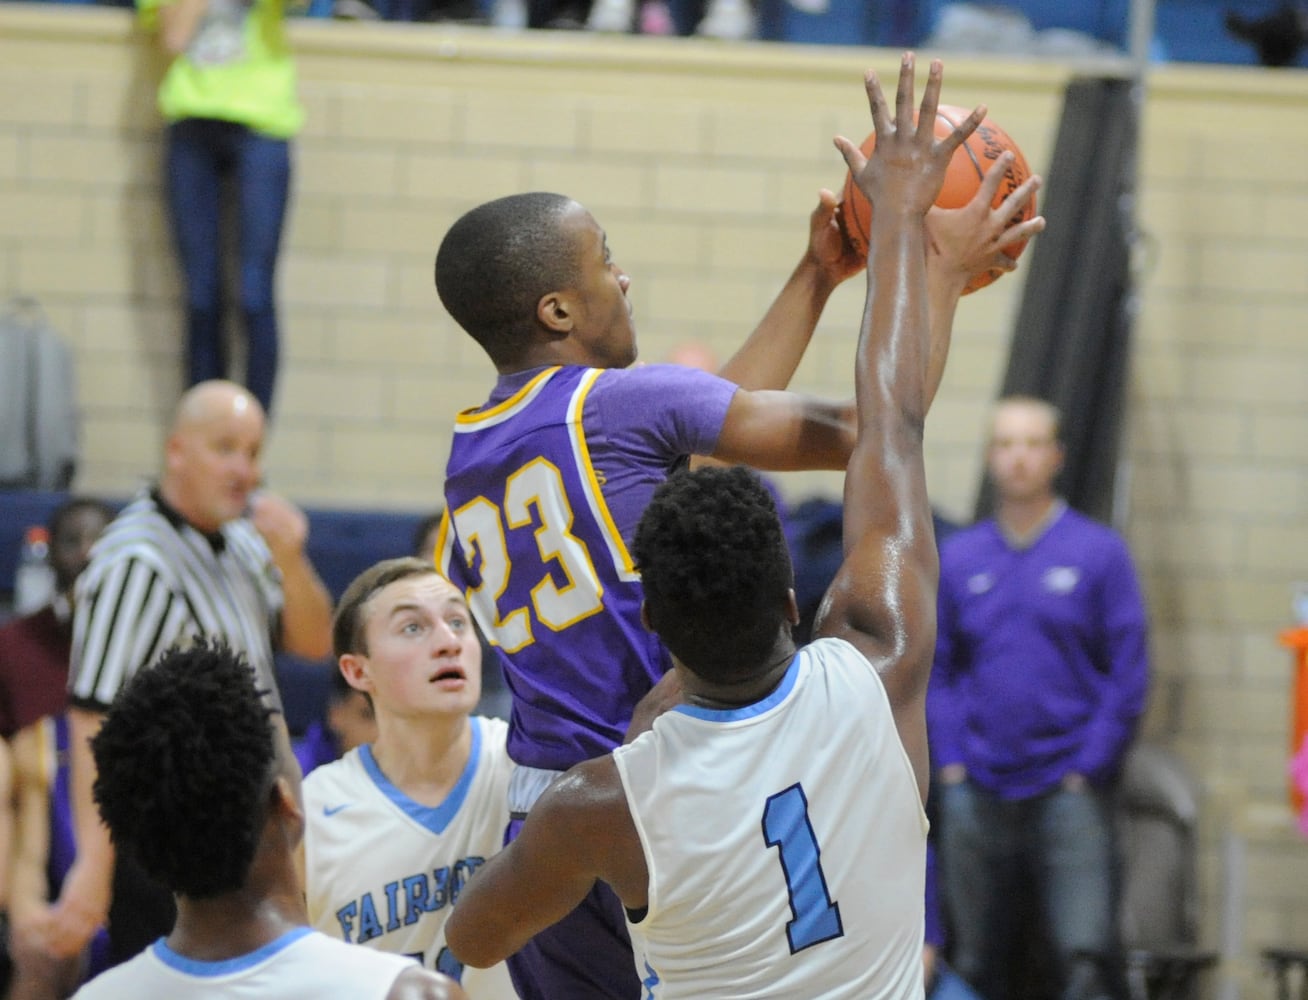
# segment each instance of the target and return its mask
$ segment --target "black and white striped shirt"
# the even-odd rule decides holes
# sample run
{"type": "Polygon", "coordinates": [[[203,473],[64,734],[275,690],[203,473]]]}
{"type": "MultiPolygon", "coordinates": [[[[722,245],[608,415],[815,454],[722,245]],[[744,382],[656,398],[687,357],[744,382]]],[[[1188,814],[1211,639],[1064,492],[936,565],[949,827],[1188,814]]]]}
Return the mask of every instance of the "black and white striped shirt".
{"type": "Polygon", "coordinates": [[[114,519],[94,545],[89,564],[77,581],[69,691],[71,705],[105,712],[125,683],[140,670],[154,663],[169,647],[201,635],[223,637],[234,650],[245,652],[274,705],[281,708],[273,670],[273,652],[280,625],[283,598],[280,575],[264,541],[247,518],[230,521],[215,535],[206,535],[188,524],[152,490],[136,498],[114,519]]]}

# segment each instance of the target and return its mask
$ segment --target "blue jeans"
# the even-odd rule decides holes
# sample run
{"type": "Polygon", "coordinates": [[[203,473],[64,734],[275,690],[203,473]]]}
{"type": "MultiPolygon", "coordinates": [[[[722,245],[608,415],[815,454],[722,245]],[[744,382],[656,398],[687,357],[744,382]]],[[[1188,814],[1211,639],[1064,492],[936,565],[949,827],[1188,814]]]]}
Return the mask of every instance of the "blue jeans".
{"type": "Polygon", "coordinates": [[[1060,789],[1029,799],[1008,802],[967,781],[940,788],[940,851],[943,895],[949,917],[953,967],[988,1000],[1017,998],[1020,985],[1010,978],[1015,956],[1023,956],[1019,900],[1023,892],[1033,889],[1057,996],[1066,1000],[1121,996],[1116,909],[1115,847],[1108,796],[1096,790],[1069,791],[1060,789]]]}
{"type": "Polygon", "coordinates": [[[291,163],[289,142],[261,135],[240,124],[206,119],[184,119],[169,126],[167,134],[166,177],[168,204],[175,243],[186,285],[188,341],[187,362],[189,384],[228,376],[223,324],[222,249],[221,229],[225,183],[232,184],[239,235],[239,302],[248,344],[246,386],[270,413],[278,365],[278,333],[274,295],[275,269],[290,190],[291,163]]]}

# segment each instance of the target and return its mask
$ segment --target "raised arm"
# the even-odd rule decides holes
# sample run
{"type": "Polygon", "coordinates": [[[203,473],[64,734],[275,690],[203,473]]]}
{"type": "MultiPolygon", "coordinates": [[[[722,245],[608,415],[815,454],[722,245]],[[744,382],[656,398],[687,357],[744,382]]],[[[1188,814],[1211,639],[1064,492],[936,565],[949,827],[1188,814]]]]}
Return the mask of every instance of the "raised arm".
{"type": "MultiPolygon", "coordinates": [[[[730,463],[744,463],[763,470],[846,469],[857,434],[857,420],[853,403],[830,403],[791,393],[744,390],[781,389],[793,374],[806,343],[775,338],[780,345],[772,369],[765,371],[746,361],[747,348],[775,342],[761,327],[721,374],[743,387],[734,398],[712,459],[730,463]]],[[[925,401],[928,409],[942,381],[957,305],[968,282],[977,274],[990,269],[1013,270],[1017,265],[1002,249],[1042,231],[1046,223],[1041,215],[1014,225],[1009,224],[1040,187],[1040,177],[1032,176],[995,208],[991,207],[1012,155],[1006,152],[989,170],[973,199],[961,209],[942,209],[932,206],[926,217],[925,255],[929,346],[926,371],[925,401]]],[[[812,253],[816,254],[821,233],[820,208],[814,212],[812,253]]],[[[829,217],[824,225],[839,230],[829,217]]]]}
{"type": "Polygon", "coordinates": [[[951,154],[985,116],[979,108],[947,138],[936,142],[932,133],[942,78],[941,63],[933,61],[920,112],[921,129],[913,123],[914,60],[908,53],[902,62],[893,123],[876,77],[868,75],[867,89],[878,140],[871,160],[846,138],[836,140],[860,188],[874,204],[868,266],[868,293],[855,366],[858,436],[846,477],[843,514],[845,559],[825,598],[816,631],[818,635],[843,637],[858,647],[880,673],[886,685],[901,738],[912,761],[925,799],[928,771],[924,702],[935,638],[935,605],[938,565],[925,480],[922,439],[928,405],[931,352],[925,255],[925,216],[939,190],[951,154]]]}

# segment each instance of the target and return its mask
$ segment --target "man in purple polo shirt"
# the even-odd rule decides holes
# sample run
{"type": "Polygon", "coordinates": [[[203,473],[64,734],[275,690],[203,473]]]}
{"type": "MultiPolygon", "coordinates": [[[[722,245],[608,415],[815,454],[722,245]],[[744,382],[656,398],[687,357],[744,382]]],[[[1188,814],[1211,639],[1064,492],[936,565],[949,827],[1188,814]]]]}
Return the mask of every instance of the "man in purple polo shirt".
{"type": "MultiPolygon", "coordinates": [[[[784,392],[834,286],[864,267],[841,237],[834,195],[823,191],[801,262],[756,331],[718,375],[665,364],[628,368],[636,360],[636,337],[627,292],[631,278],[613,262],[604,231],[584,207],[561,194],[531,193],[492,200],[461,217],[443,239],[436,261],[436,287],[447,310],[490,356],[500,376],[486,404],[458,416],[445,482],[446,516],[437,543],[437,564],[465,594],[479,624],[500,655],[512,697],[508,750],[518,767],[510,786],[511,838],[536,799],[563,770],[621,744],[637,704],[672,666],[668,654],[640,619],[641,588],[627,545],[654,490],[679,463],[694,455],[772,469],[844,469],[855,439],[854,408],[784,392]]],[[[587,901],[508,960],[515,987],[525,1000],[633,1000],[641,995],[621,904],[608,888],[599,883],[587,901]]],[[[960,215],[937,215],[928,267],[933,347],[927,378],[928,400],[939,385],[955,305],[970,275],[1009,260],[998,249],[1043,227],[1043,219],[1009,228],[1006,223],[1035,190],[1024,185],[998,210],[989,209],[1002,167],[960,215]]]]}
{"type": "Polygon", "coordinates": [[[1125,543],[1118,534],[1071,509],[1053,490],[1062,461],[1058,410],[1038,398],[1008,397],[996,407],[987,464],[997,497],[996,516],[952,535],[942,546],[937,648],[928,706],[930,739],[940,784],[942,885],[954,935],[953,966],[989,1000],[1017,997],[1022,984],[1011,981],[1017,891],[1027,878],[1033,881],[1041,906],[1060,997],[1095,998],[1121,995],[1112,971],[1118,948],[1112,873],[1114,855],[1108,797],[1145,705],[1148,682],[1147,621],[1139,586],[1125,543]]]}

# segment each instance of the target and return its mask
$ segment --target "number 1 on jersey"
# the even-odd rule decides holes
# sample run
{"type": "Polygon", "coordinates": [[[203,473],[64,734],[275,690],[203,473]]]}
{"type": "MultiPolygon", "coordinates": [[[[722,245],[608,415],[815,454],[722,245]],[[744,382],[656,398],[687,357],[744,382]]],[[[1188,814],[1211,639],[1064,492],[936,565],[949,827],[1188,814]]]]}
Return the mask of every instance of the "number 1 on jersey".
{"type": "Polygon", "coordinates": [[[767,798],[763,814],[762,829],[766,845],[779,848],[779,858],[786,884],[793,918],[787,923],[786,930],[792,954],[816,944],[842,936],[843,931],[838,904],[831,900],[820,861],[820,849],[808,815],[808,803],[801,785],[797,783],[767,798]]]}

